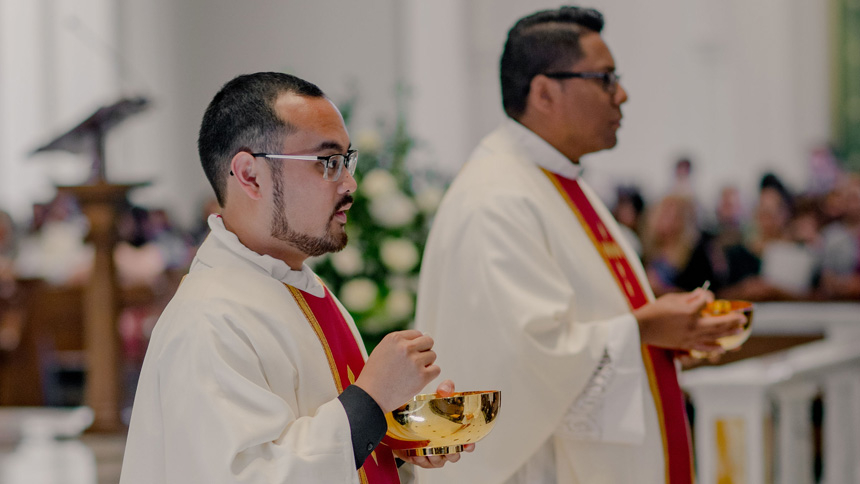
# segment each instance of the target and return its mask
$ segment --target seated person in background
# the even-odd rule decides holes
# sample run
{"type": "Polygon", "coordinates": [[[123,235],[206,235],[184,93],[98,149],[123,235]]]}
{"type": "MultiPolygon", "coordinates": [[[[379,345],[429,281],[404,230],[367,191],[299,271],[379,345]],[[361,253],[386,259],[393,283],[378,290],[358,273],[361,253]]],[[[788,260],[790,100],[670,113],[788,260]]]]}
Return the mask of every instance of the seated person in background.
{"type": "Polygon", "coordinates": [[[715,221],[708,231],[715,237],[719,238],[721,245],[726,246],[739,244],[743,242],[743,225],[745,222],[745,212],[740,193],[737,187],[732,185],[722,187],[715,211],[715,221]]]}
{"type": "Polygon", "coordinates": [[[738,284],[722,291],[721,297],[744,299],[757,301],[772,300],[795,300],[808,299],[817,271],[817,259],[814,251],[793,239],[792,228],[795,215],[795,201],[792,195],[776,175],[768,173],[762,179],[758,201],[755,211],[755,223],[753,235],[747,240],[747,249],[760,259],[760,267],[757,276],[747,278],[738,284]]]}
{"type": "Polygon", "coordinates": [[[712,271],[709,263],[701,250],[696,250],[699,246],[700,236],[696,220],[695,205],[689,197],[682,195],[667,195],[648,212],[643,232],[643,258],[650,283],[656,295],[683,290],[689,291],[701,285],[704,281],[712,278],[712,271]]]}
{"type": "Polygon", "coordinates": [[[75,199],[69,195],[60,193],[47,205],[33,205],[33,219],[29,233],[21,240],[15,263],[15,271],[20,277],[41,278],[51,284],[59,286],[66,285],[70,286],[83,284],[88,280],[93,262],[94,248],[84,240],[89,228],[89,223],[81,212],[75,199]]]}
{"type": "Polygon", "coordinates": [[[617,195],[616,202],[612,210],[613,215],[619,224],[619,228],[635,252],[642,258],[642,245],[639,233],[640,233],[641,217],[644,210],[644,201],[638,189],[633,186],[619,186],[616,191],[617,195]]]}
{"type": "Polygon", "coordinates": [[[824,298],[841,299],[860,299],[860,174],[850,174],[841,181],[834,191],[835,202],[832,206],[839,207],[839,212],[835,213],[836,219],[825,227],[822,232],[823,257],[820,284],[820,296],[824,298]]]}
{"type": "Polygon", "coordinates": [[[663,198],[649,213],[643,234],[645,266],[652,286],[657,294],[678,291],[691,291],[708,281],[713,292],[719,296],[727,294],[739,297],[746,291],[746,286],[759,284],[755,276],[759,273],[760,261],[741,243],[740,224],[736,211],[734,216],[730,215],[727,207],[723,207],[725,213],[718,213],[720,232],[698,231],[695,205],[689,197],[670,195],[663,198]]]}
{"type": "Polygon", "coordinates": [[[766,246],[775,241],[788,240],[788,226],[793,214],[794,206],[793,197],[777,176],[769,173],[762,178],[758,200],[754,213],[754,225],[752,229],[752,233],[748,235],[746,243],[751,252],[761,258],[766,246]]]}

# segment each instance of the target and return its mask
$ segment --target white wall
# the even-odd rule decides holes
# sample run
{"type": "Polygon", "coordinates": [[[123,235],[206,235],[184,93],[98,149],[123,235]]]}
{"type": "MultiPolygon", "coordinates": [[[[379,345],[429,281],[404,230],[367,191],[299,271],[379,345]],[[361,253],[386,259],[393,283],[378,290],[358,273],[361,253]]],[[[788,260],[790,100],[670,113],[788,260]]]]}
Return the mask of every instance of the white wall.
{"type": "Polygon", "coordinates": [[[117,95],[117,72],[109,47],[115,36],[115,6],[112,0],[80,0],[73,3],[59,0],[0,0],[0,128],[0,207],[11,212],[19,219],[28,217],[33,202],[50,200],[56,184],[76,184],[86,180],[90,170],[90,160],[65,153],[51,153],[30,157],[32,151],[78,123],[101,105],[115,100],[117,95]]]}
{"type": "Polygon", "coordinates": [[[187,0],[180,2],[158,0],[153,3],[127,1],[131,8],[149,12],[149,18],[137,25],[135,14],[128,17],[135,36],[128,44],[136,59],[141,59],[141,71],[161,74],[153,98],[157,105],[146,141],[136,153],[138,162],[153,160],[160,168],[151,175],[158,181],[150,188],[139,192],[136,202],[168,205],[182,222],[188,224],[197,216],[198,202],[212,194],[199,163],[196,148],[197,132],[205,107],[222,85],[239,74],[261,71],[280,71],[292,73],[316,83],[336,102],[348,99],[353,89],[360,95],[352,131],[374,124],[377,118],[392,118],[395,109],[394,94],[398,70],[398,14],[396,0],[371,0],[360,2],[346,2],[334,0],[282,1],[187,0]]]}
{"type": "Polygon", "coordinates": [[[238,74],[267,70],[291,72],[316,83],[336,101],[346,100],[354,90],[359,96],[353,124],[354,131],[375,126],[377,119],[392,119],[396,110],[394,94],[401,67],[400,3],[396,0],[341,1],[337,0],[294,1],[172,0],[0,0],[0,193],[0,208],[13,211],[19,220],[25,219],[33,202],[51,199],[54,183],[82,183],[88,175],[89,160],[63,152],[28,158],[26,153],[88,116],[97,106],[117,100],[120,96],[145,95],[153,101],[150,109],[124,122],[107,136],[108,180],[116,182],[151,181],[150,186],[133,191],[133,202],[169,209],[182,225],[191,225],[197,216],[199,202],[212,194],[196,156],[196,136],[205,106],[223,84],[238,74]]]}
{"type": "MultiPolygon", "coordinates": [[[[497,66],[506,32],[516,19],[539,8],[553,8],[559,4],[542,0],[367,0],[360,2],[340,0],[77,0],[0,0],[0,207],[25,215],[33,201],[48,199],[54,182],[75,183],[85,180],[90,161],[62,153],[27,159],[27,152],[89,114],[96,107],[124,95],[144,94],[152,98],[152,108],[120,125],[108,138],[108,176],[118,182],[150,180],[152,184],[133,193],[134,202],[167,208],[186,226],[196,218],[198,202],[211,194],[196,156],[196,135],[203,109],[220,86],[237,74],[263,70],[288,71],[317,83],[337,101],[347,98],[352,88],[361,95],[352,134],[382,118],[392,119],[395,112],[395,85],[404,78],[412,93],[409,103],[413,133],[425,146],[415,162],[436,165],[454,173],[480,138],[501,120],[497,66]]],[[[614,54],[630,99],[616,149],[586,157],[586,176],[606,193],[617,182],[637,182],[652,197],[666,188],[676,156],[691,154],[703,200],[709,203],[722,183],[736,181],[751,194],[763,170],[775,169],[795,188],[804,187],[806,154],[811,145],[826,140],[830,131],[827,2],[800,0],[653,0],[648,2],[592,0],[608,18],[604,36],[614,54]]]]}

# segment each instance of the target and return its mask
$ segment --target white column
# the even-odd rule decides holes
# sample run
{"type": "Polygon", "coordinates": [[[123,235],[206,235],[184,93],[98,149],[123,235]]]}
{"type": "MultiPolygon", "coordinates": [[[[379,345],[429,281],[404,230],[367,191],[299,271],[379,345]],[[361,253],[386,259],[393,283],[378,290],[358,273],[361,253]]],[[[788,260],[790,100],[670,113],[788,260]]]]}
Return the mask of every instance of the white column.
{"type": "Polygon", "coordinates": [[[802,381],[775,388],[774,394],[778,408],[779,423],[777,430],[777,447],[776,456],[777,460],[775,482],[779,484],[810,484],[814,483],[811,409],[812,400],[818,392],[818,387],[815,383],[808,381],[802,381]]]}
{"type": "Polygon", "coordinates": [[[58,152],[29,156],[34,149],[74,126],[100,106],[116,100],[117,92],[116,36],[115,23],[116,0],[80,0],[73,2],[58,0],[0,0],[0,70],[3,74],[0,84],[0,206],[13,212],[19,220],[29,217],[33,202],[47,201],[54,196],[54,184],[75,184],[83,182],[89,172],[90,161],[87,157],[58,152]]]}
{"type": "Polygon", "coordinates": [[[690,390],[696,410],[695,419],[695,439],[697,474],[699,484],[715,484],[726,481],[717,478],[729,477],[732,482],[744,482],[748,484],[766,484],[766,453],[764,425],[769,416],[769,410],[764,385],[714,385],[693,388],[690,390]],[[743,437],[737,441],[718,443],[716,428],[719,420],[741,419],[743,437]],[[726,462],[725,455],[728,451],[733,456],[742,456],[739,461],[726,462]]]}
{"type": "Polygon", "coordinates": [[[42,20],[46,14],[42,1],[0,0],[0,72],[4,74],[0,78],[0,174],[0,207],[11,212],[19,221],[29,216],[32,192],[42,185],[43,171],[34,163],[27,161],[27,152],[33,148],[38,139],[36,135],[43,126],[46,99],[44,85],[46,77],[45,65],[42,59],[46,48],[43,36],[42,20]]]}
{"type": "Polygon", "coordinates": [[[860,412],[860,375],[857,368],[851,368],[825,375],[824,381],[823,466],[822,484],[860,484],[860,412]]]}
{"type": "Polygon", "coordinates": [[[415,152],[415,163],[424,166],[433,166],[452,173],[465,161],[471,149],[471,106],[468,94],[470,79],[469,55],[471,43],[470,28],[468,22],[468,3],[455,0],[440,0],[429,2],[418,0],[407,0],[404,7],[405,77],[411,93],[408,109],[410,124],[420,143],[415,152]]]}

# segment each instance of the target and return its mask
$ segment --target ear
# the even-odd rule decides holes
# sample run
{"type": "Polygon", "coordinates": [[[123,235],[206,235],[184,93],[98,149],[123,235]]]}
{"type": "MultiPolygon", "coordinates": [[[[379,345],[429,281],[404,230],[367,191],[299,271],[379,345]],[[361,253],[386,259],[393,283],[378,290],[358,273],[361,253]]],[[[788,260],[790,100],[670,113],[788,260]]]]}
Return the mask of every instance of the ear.
{"type": "Polygon", "coordinates": [[[256,158],[246,151],[241,151],[232,158],[230,167],[231,173],[230,178],[247,196],[253,200],[258,200],[262,198],[262,193],[261,188],[258,182],[259,168],[256,158]]]}
{"type": "Polygon", "coordinates": [[[551,113],[554,109],[559,99],[561,86],[559,82],[542,75],[537,75],[531,79],[530,88],[527,100],[527,109],[546,115],[551,113]]]}

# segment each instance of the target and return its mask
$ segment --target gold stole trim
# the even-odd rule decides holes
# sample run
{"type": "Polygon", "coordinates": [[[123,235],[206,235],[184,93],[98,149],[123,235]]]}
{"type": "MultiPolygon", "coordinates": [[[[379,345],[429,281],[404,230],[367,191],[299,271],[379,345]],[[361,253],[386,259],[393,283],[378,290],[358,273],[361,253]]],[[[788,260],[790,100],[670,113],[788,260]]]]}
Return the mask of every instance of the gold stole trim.
{"type": "MultiPolygon", "coordinates": [[[[545,169],[541,168],[575,215],[594,246],[603,259],[606,265],[619,287],[624,291],[628,305],[631,309],[635,309],[633,305],[633,298],[637,296],[636,291],[629,278],[636,278],[635,272],[629,274],[622,263],[613,264],[612,259],[623,259],[627,261],[626,255],[612,238],[602,221],[598,219],[595,223],[603,238],[610,241],[603,241],[597,238],[592,228],[559,180],[557,175],[545,169]]],[[[658,384],[650,347],[646,345],[640,345],[640,349],[648,377],[649,385],[654,401],[660,427],[665,469],[665,477],[667,484],[671,483],[671,476],[669,448],[663,402],[658,384]]],[[[695,482],[695,470],[691,464],[691,482],[695,482]]],[[[648,299],[637,279],[641,293],[641,297],[648,299]]],[[[688,437],[690,435],[688,423],[686,421],[688,437]]],[[[661,349],[655,349],[659,351],[669,351],[661,349]]]]}
{"type": "MultiPolygon", "coordinates": [[[[297,289],[287,284],[284,284],[290,292],[311,326],[318,338],[326,355],[335,385],[339,394],[344,390],[331,349],[328,343],[316,317],[307,303],[301,292],[297,289]]],[[[357,471],[359,475],[360,482],[363,484],[369,484],[366,474],[363,468],[359,468],[357,471]]]]}

